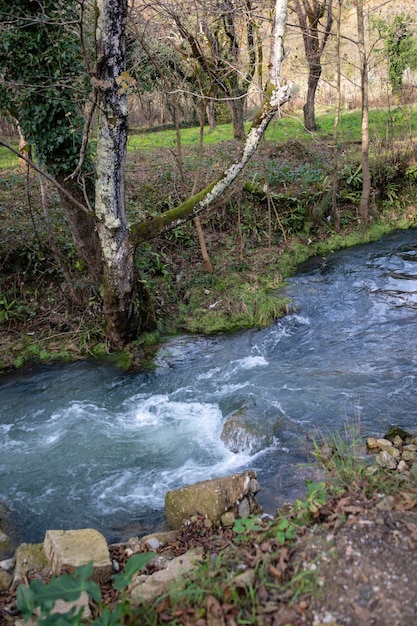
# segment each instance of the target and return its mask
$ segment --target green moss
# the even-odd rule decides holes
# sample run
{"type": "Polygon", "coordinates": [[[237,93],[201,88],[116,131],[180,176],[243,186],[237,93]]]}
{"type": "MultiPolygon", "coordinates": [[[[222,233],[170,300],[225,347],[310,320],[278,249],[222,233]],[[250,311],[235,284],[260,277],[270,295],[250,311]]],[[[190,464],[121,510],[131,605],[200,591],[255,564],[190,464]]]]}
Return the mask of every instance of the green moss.
{"type": "Polygon", "coordinates": [[[399,426],[394,425],[389,428],[389,430],[384,434],[384,439],[386,439],[392,442],[398,435],[403,441],[407,441],[410,437],[411,439],[411,434],[399,426]]]}

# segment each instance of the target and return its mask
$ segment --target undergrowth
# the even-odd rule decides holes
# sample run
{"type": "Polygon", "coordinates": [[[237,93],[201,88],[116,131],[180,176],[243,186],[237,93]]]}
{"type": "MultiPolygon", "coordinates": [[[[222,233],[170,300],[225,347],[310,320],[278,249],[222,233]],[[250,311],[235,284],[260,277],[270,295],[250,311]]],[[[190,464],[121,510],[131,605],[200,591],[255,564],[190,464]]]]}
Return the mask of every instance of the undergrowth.
{"type": "MultiPolygon", "coordinates": [[[[192,223],[178,227],[155,241],[140,246],[136,254],[138,272],[151,291],[158,320],[158,339],[180,332],[211,334],[267,326],[290,309],[290,305],[278,292],[299,263],[314,255],[325,256],[339,248],[375,240],[394,229],[416,226],[415,198],[417,179],[414,155],[407,142],[394,143],[405,132],[401,125],[403,117],[399,111],[388,137],[384,112],[371,112],[374,142],[371,163],[373,181],[372,214],[369,224],[362,224],[357,216],[362,180],[358,147],[352,139],[360,132],[359,113],[353,112],[342,116],[341,140],[345,151],[343,164],[334,180],[334,150],[328,137],[333,118],[329,113],[318,117],[320,131],[315,136],[306,134],[298,118],[287,116],[271,124],[265,140],[243,175],[218,205],[201,218],[213,272],[206,271],[202,260],[195,228],[192,223]],[[336,182],[340,230],[336,229],[331,205],[333,186],[336,182]]],[[[0,344],[0,371],[36,362],[107,355],[100,291],[94,288],[69,234],[56,191],[50,187],[48,197],[48,217],[40,205],[38,177],[18,170],[2,147],[0,154],[1,177],[0,184],[1,245],[0,250],[0,328],[5,338],[0,344]],[[51,250],[51,231],[58,251],[51,250]]],[[[126,182],[127,212],[131,221],[148,219],[183,200],[187,194],[172,158],[172,146],[167,152],[161,146],[171,142],[170,131],[130,135],[126,182]],[[154,150],[145,150],[144,146],[151,144],[154,150]]],[[[207,134],[202,162],[201,185],[222,170],[222,163],[233,157],[237,143],[227,140],[231,125],[220,125],[215,132],[207,134]]],[[[182,129],[184,165],[191,180],[200,168],[194,145],[197,129],[182,129]]],[[[134,346],[117,361],[131,368],[143,352],[134,346]]]]}

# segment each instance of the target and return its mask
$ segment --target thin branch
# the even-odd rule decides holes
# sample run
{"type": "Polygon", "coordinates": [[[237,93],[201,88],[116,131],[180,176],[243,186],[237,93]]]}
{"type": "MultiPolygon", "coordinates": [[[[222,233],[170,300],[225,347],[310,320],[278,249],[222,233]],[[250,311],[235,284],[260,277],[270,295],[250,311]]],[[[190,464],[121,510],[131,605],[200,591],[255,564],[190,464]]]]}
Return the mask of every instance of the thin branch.
{"type": "Polygon", "coordinates": [[[88,145],[89,133],[94,112],[96,108],[97,104],[97,90],[95,90],[94,100],[90,101],[89,106],[84,125],[81,148],[80,149],[80,157],[77,165],[73,173],[66,177],[65,180],[74,179],[80,171],[84,163],[87,149],[88,145]]]}
{"type": "Polygon", "coordinates": [[[12,152],[27,163],[31,167],[41,175],[47,180],[53,184],[58,190],[77,206],[89,215],[92,213],[86,206],[82,204],[69,192],[62,186],[51,176],[42,169],[37,166],[32,160],[24,155],[2,140],[0,140],[0,145],[6,148],[12,152]]]}

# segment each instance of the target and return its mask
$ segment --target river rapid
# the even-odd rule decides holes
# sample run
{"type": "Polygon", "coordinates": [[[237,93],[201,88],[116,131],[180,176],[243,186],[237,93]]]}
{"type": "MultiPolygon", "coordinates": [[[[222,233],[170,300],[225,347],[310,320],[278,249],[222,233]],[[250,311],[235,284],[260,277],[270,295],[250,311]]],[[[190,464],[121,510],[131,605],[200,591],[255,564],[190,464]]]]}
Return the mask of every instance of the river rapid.
{"type": "Polygon", "coordinates": [[[285,289],[296,311],[265,329],[213,337],[187,336],[174,339],[160,347],[153,370],[126,375],[108,364],[93,362],[37,367],[0,377],[0,499],[9,506],[20,541],[42,542],[45,530],[94,527],[113,542],[164,528],[164,499],[166,491],[183,485],[252,468],[257,470],[262,489],[257,499],[271,515],[282,504],[303,494],[305,480],[314,474],[306,464],[312,437],[357,428],[363,437],[383,435],[390,425],[398,424],[416,433],[417,313],[417,231],[411,230],[392,234],[375,243],[355,247],[304,263],[285,289]],[[250,435],[228,446],[221,438],[224,426],[239,421],[250,435]]]}

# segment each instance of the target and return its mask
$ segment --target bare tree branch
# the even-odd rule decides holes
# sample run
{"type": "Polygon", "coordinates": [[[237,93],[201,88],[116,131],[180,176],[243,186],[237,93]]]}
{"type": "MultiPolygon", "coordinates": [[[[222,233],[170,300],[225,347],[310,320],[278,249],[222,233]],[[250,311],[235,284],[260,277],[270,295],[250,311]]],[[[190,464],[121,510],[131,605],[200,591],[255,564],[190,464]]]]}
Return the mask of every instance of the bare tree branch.
{"type": "Polygon", "coordinates": [[[15,149],[7,143],[0,139],[0,145],[6,148],[12,152],[27,163],[32,168],[40,174],[44,178],[50,182],[65,196],[78,207],[91,216],[91,211],[87,207],[81,203],[69,192],[52,177],[34,163],[31,159],[15,149]]]}

